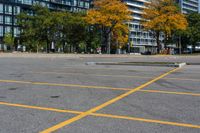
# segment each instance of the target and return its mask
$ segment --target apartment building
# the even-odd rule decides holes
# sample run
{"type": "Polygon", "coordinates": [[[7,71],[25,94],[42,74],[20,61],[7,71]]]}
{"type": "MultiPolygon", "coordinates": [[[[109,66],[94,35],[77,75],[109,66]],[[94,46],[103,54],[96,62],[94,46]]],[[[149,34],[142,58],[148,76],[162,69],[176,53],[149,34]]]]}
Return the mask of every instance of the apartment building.
{"type": "MultiPolygon", "coordinates": [[[[154,52],[156,51],[156,42],[151,32],[144,31],[141,24],[140,24],[141,22],[143,10],[145,7],[145,3],[150,2],[150,0],[122,0],[125,2],[132,13],[132,17],[133,17],[132,21],[129,23],[128,24],[130,29],[129,42],[131,45],[131,52],[136,53],[142,53],[147,51],[154,52]]],[[[179,5],[181,9],[182,13],[186,14],[194,12],[200,12],[200,0],[176,0],[176,1],[179,5]]],[[[161,37],[162,39],[162,36],[161,37]]]]}
{"type": "Polygon", "coordinates": [[[17,24],[17,22],[16,15],[17,15],[21,12],[25,11],[31,14],[32,13],[31,8],[31,6],[35,4],[39,4],[52,10],[66,10],[74,12],[75,11],[85,10],[89,8],[90,4],[90,0],[0,0],[0,44],[2,44],[2,41],[5,34],[9,32],[13,34],[17,41],[18,36],[19,38],[20,33],[20,29],[17,24]]]}
{"type": "Polygon", "coordinates": [[[148,0],[124,0],[124,2],[125,2],[132,13],[132,21],[128,23],[130,31],[129,37],[129,41],[131,48],[130,47],[132,53],[143,53],[147,51],[156,52],[156,42],[151,33],[143,30],[141,23],[140,25],[141,21],[143,12],[143,10],[145,7],[145,3],[150,1],[148,0]]]}
{"type": "Polygon", "coordinates": [[[177,0],[177,3],[180,5],[182,13],[187,14],[194,12],[196,12],[200,13],[200,0],[177,0]]]}

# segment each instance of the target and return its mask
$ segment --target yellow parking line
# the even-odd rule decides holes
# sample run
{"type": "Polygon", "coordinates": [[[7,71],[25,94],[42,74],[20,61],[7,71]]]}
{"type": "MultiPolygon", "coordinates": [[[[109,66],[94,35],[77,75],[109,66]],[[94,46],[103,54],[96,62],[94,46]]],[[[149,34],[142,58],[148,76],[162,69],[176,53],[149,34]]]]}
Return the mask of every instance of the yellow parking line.
{"type": "Polygon", "coordinates": [[[185,78],[164,78],[162,79],[172,80],[176,80],[189,81],[198,81],[199,83],[200,79],[196,79],[190,78],[191,79],[185,78]]]}
{"type": "Polygon", "coordinates": [[[91,88],[96,89],[102,89],[115,90],[119,90],[128,91],[132,89],[127,88],[116,88],[112,87],[100,86],[89,86],[74,84],[66,84],[56,83],[40,82],[23,81],[11,80],[0,80],[0,82],[8,83],[12,83],[25,84],[41,85],[55,86],[70,87],[86,88],[93,89],[91,88]]]}
{"type": "Polygon", "coordinates": [[[26,84],[31,84],[33,83],[29,81],[25,81],[11,80],[0,80],[0,82],[9,83],[13,83],[26,84]]]}
{"type": "Polygon", "coordinates": [[[170,94],[183,95],[197,96],[200,96],[200,93],[195,93],[185,92],[181,92],[167,91],[153,90],[139,90],[140,92],[144,92],[157,93],[170,94]]]}
{"type": "Polygon", "coordinates": [[[87,88],[103,89],[116,90],[123,90],[126,91],[131,89],[125,88],[115,88],[103,86],[87,86],[83,85],[71,84],[64,84],[52,83],[38,82],[33,82],[33,84],[40,85],[46,85],[57,86],[72,87],[87,88]]]}
{"type": "Polygon", "coordinates": [[[138,121],[150,123],[154,123],[167,125],[176,126],[184,127],[195,128],[200,128],[200,125],[196,125],[184,123],[172,122],[168,121],[164,121],[152,119],[147,119],[135,117],[123,116],[115,115],[107,114],[93,113],[95,114],[90,114],[94,116],[106,117],[111,118],[122,119],[129,120],[138,121]]]}
{"type": "MultiPolygon", "coordinates": [[[[167,125],[176,126],[184,127],[195,128],[200,128],[200,125],[197,125],[185,123],[174,122],[158,120],[152,119],[148,119],[135,117],[125,116],[109,114],[95,113],[91,113],[90,115],[92,116],[103,117],[117,119],[122,119],[134,121],[138,121],[150,123],[154,123],[167,125]]],[[[67,113],[78,114],[85,113],[80,111],[67,110],[52,108],[43,107],[33,106],[21,104],[17,104],[5,102],[0,102],[0,105],[2,105],[16,107],[32,109],[41,110],[57,112],[62,113],[67,113]]]]}
{"type": "Polygon", "coordinates": [[[27,72],[29,73],[44,74],[52,74],[67,75],[81,75],[86,76],[90,75],[91,76],[103,77],[107,77],[122,78],[126,78],[124,77],[131,78],[137,78],[150,79],[154,77],[142,76],[138,76],[124,75],[114,75],[100,74],[91,74],[77,73],[73,73],[59,72],[46,72],[42,71],[44,72],[27,72]]]}
{"type": "Polygon", "coordinates": [[[115,102],[119,101],[119,100],[128,96],[133,93],[135,93],[135,92],[140,90],[145,87],[155,82],[171,73],[181,68],[176,68],[159,76],[153,79],[146,83],[139,86],[134,89],[124,93],[125,94],[122,94],[104,103],[89,110],[76,116],[72,118],[57,124],[49,128],[42,131],[40,132],[43,133],[49,133],[57,130],[65,126],[70,124],[83,118],[103,108],[115,102]]]}
{"type": "MultiPolygon", "coordinates": [[[[86,76],[90,75],[91,76],[103,77],[107,77],[122,78],[133,78],[150,79],[154,77],[146,76],[139,76],[123,75],[110,75],[104,74],[106,75],[98,74],[88,74],[78,73],[74,73],[58,72],[46,72],[42,71],[44,72],[27,72],[29,73],[44,74],[54,74],[65,75],[69,75],[67,74],[72,75],[81,75],[86,76]]],[[[171,80],[176,80],[191,81],[200,81],[200,79],[196,79],[190,78],[191,79],[185,78],[169,78],[166,77],[162,79],[171,80]]]]}
{"type": "MultiPolygon", "coordinates": [[[[88,86],[73,84],[61,84],[55,83],[39,82],[24,81],[10,80],[0,80],[0,82],[11,83],[27,84],[43,85],[56,86],[71,87],[85,88],[94,89],[103,89],[114,90],[129,91],[133,89],[127,88],[115,88],[103,86],[88,86]]],[[[156,90],[155,90],[138,90],[141,92],[159,93],[168,94],[186,95],[196,96],[200,96],[200,93],[183,92],[164,91],[156,90]]]]}
{"type": "Polygon", "coordinates": [[[43,110],[47,111],[51,111],[63,113],[68,113],[78,114],[82,113],[78,111],[66,110],[58,109],[45,107],[33,106],[21,104],[17,104],[5,102],[0,102],[0,105],[4,105],[9,106],[18,107],[32,109],[43,110]]]}

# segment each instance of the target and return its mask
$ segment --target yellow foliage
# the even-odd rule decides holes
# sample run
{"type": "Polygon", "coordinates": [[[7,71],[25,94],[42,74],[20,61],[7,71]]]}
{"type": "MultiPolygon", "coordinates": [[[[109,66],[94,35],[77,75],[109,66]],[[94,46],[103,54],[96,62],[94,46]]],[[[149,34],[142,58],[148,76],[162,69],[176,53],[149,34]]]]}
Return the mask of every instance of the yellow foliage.
{"type": "Polygon", "coordinates": [[[130,20],[130,10],[129,12],[128,8],[125,3],[124,3],[119,0],[95,0],[94,3],[94,8],[90,9],[87,13],[87,17],[84,19],[90,24],[97,24],[102,25],[106,27],[111,27],[116,25],[114,24],[120,23],[124,23],[126,21],[130,20]]]}
{"type": "Polygon", "coordinates": [[[186,29],[188,24],[186,19],[184,15],[180,12],[174,2],[174,0],[150,0],[150,2],[146,4],[147,8],[144,9],[144,15],[143,13],[144,22],[142,23],[143,25],[147,30],[160,31],[164,32],[166,35],[167,36],[171,36],[173,30],[184,30],[186,29]]]}
{"type": "Polygon", "coordinates": [[[128,41],[128,36],[129,30],[126,24],[121,25],[123,24],[117,24],[114,29],[113,31],[113,35],[115,39],[115,41],[117,41],[120,46],[121,46],[125,45],[128,41]]]}
{"type": "MultiPolygon", "coordinates": [[[[92,9],[88,10],[87,15],[85,18],[85,21],[89,24],[94,25],[98,25],[102,30],[104,35],[108,36],[111,35],[112,39],[113,40],[119,44],[126,44],[124,43],[128,42],[128,26],[124,23],[132,19],[131,18],[131,13],[128,8],[126,4],[120,0],[94,0],[94,6],[92,9]]],[[[108,39],[107,43],[109,41],[108,39]]]]}

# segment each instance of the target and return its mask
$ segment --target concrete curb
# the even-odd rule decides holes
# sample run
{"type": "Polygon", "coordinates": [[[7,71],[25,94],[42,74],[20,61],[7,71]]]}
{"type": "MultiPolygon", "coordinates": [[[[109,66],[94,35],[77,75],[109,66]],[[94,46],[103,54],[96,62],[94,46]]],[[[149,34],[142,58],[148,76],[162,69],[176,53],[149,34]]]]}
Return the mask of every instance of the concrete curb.
{"type": "Polygon", "coordinates": [[[186,65],[188,65],[184,62],[182,63],[177,63],[167,65],[170,67],[179,67],[180,68],[186,65]]]}
{"type": "Polygon", "coordinates": [[[156,66],[171,67],[182,67],[186,65],[188,65],[184,62],[180,63],[176,63],[160,62],[87,62],[84,64],[89,65],[121,65],[136,66],[156,66]]]}

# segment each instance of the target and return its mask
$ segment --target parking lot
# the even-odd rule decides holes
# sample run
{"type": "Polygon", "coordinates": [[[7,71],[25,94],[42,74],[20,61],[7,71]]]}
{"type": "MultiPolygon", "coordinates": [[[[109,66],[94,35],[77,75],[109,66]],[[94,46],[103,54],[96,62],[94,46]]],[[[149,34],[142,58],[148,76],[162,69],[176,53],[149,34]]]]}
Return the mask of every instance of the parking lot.
{"type": "Polygon", "coordinates": [[[91,58],[10,58],[0,58],[0,133],[34,133],[38,132],[45,133],[51,132],[62,133],[200,133],[200,65],[188,65],[181,68],[149,66],[113,65],[87,65],[86,62],[97,61],[95,62],[110,61],[118,61],[115,59],[91,58]]]}

